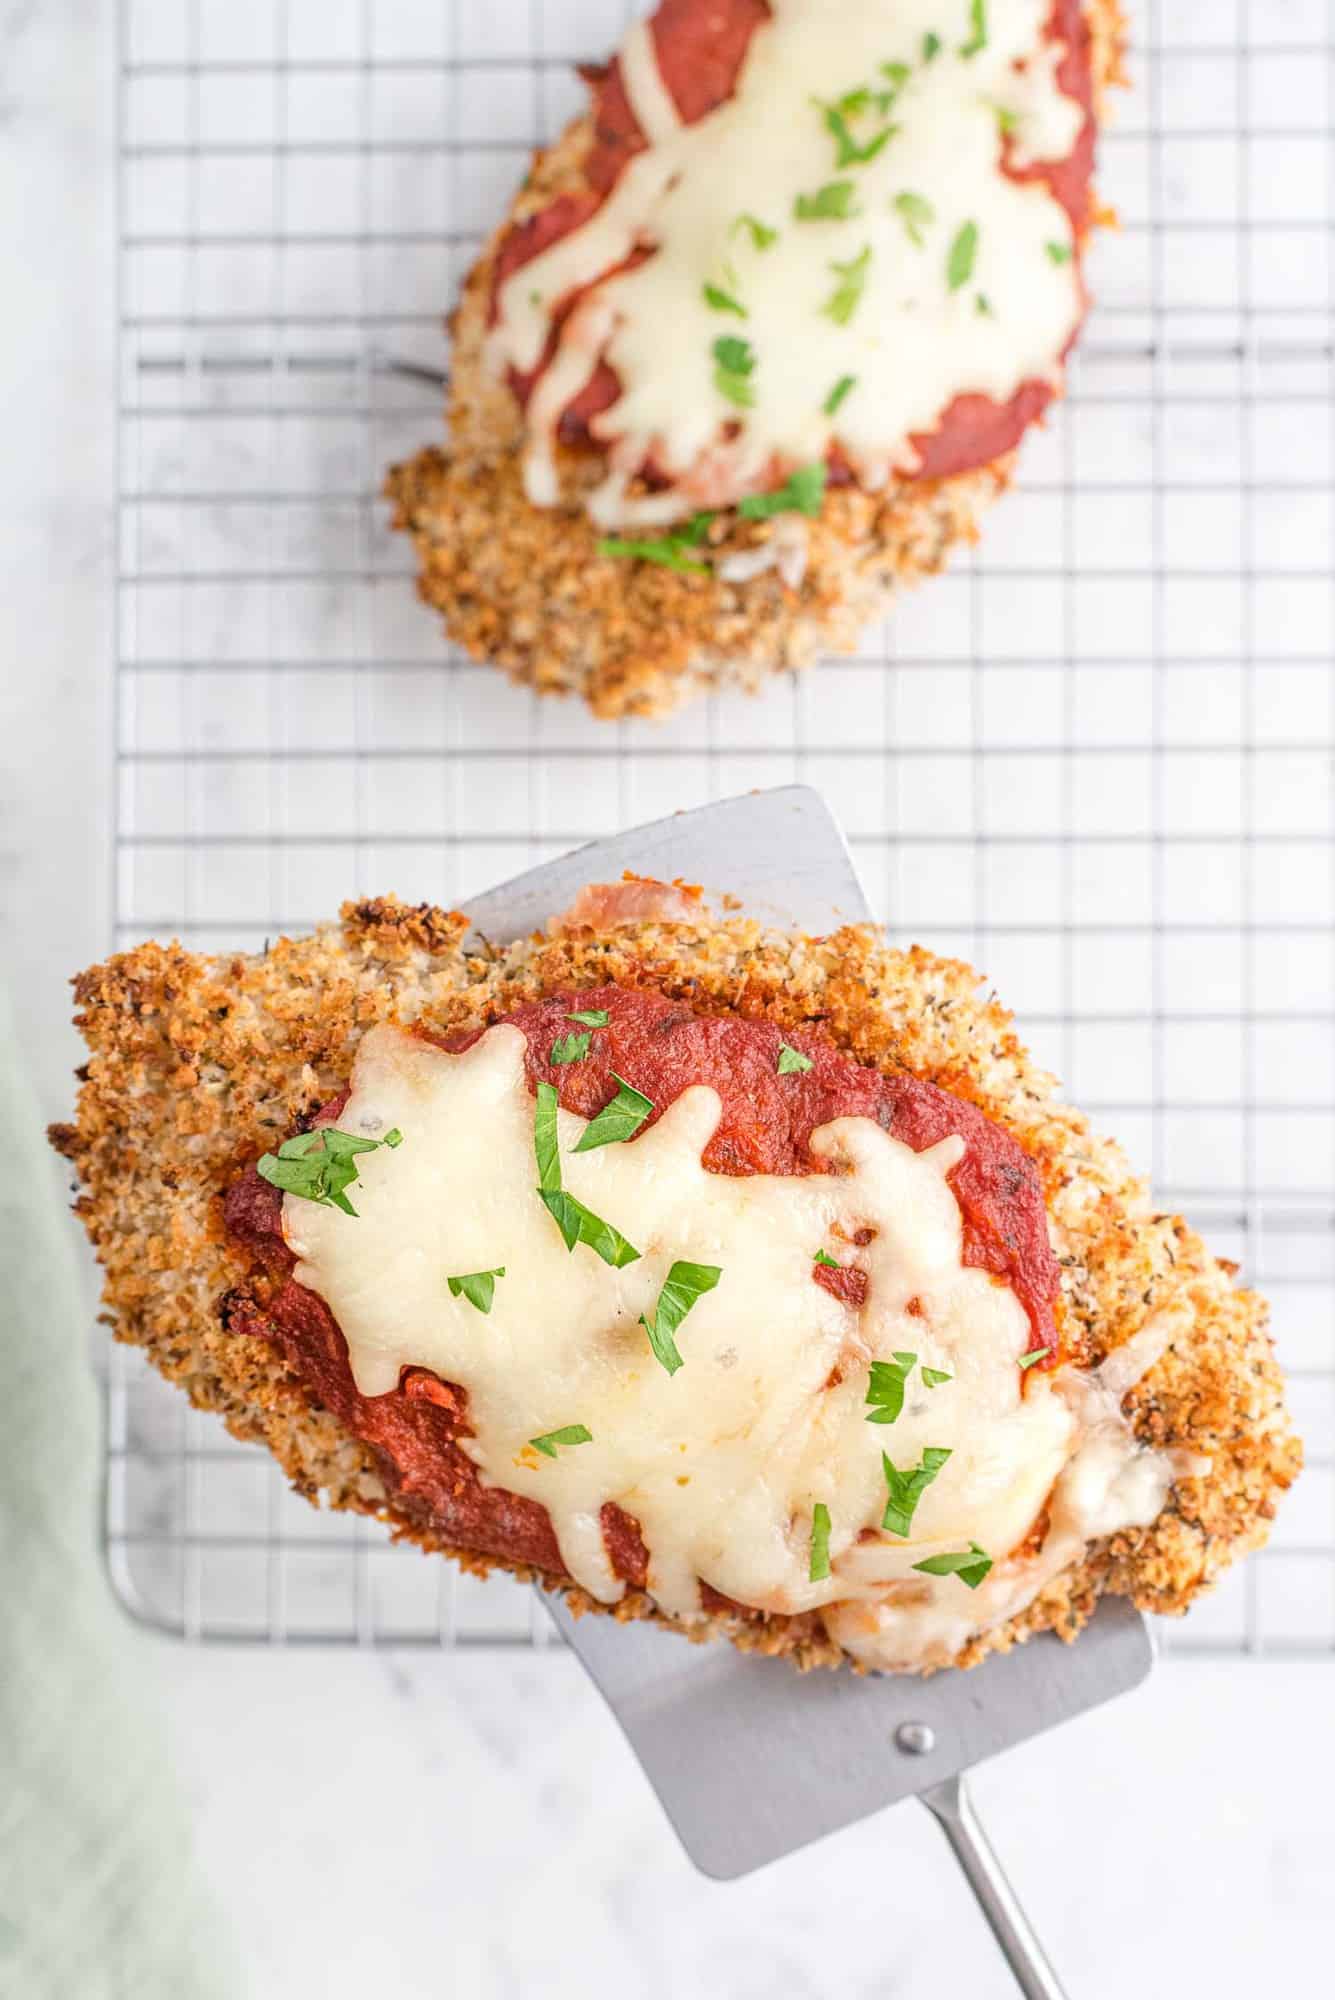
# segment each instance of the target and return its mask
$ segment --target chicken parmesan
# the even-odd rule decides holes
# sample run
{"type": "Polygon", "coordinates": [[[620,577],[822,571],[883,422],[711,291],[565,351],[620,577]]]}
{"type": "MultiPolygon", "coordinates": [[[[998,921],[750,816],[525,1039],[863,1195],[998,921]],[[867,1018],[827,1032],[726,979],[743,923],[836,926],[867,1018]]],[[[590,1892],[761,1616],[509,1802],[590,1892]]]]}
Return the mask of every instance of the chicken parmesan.
{"type": "Polygon", "coordinates": [[[599,714],[664,713],[694,686],[746,682],[852,641],[897,585],[939,565],[1008,478],[1016,445],[1056,395],[1087,305],[1082,258],[1095,215],[1091,184],[1098,102],[1116,67],[1119,25],[1113,0],[665,0],[603,70],[589,71],[592,107],[536,164],[514,208],[467,281],[456,319],[448,450],[431,449],[390,473],[388,492],[419,550],[422,592],[465,646],[543,689],[579,690],[599,714]]]}
{"type": "Polygon", "coordinates": [[[1120,1154],[1061,1102],[967,966],[887,949],[870,926],[815,940],[709,915],[701,903],[639,883],[589,894],[549,933],[501,950],[467,943],[464,918],[384,900],[346,907],[341,925],[245,960],[145,944],[76,981],[89,1056],[76,1122],[52,1134],[78,1175],[78,1207],[103,1263],[113,1328],[241,1436],[265,1440],[307,1497],[376,1515],[427,1550],[539,1580],[581,1609],[642,1618],[810,1665],[916,1672],[973,1662],[1042,1628],[1074,1636],[1104,1589],[1156,1610],[1181,1610],[1238,1553],[1257,1544],[1300,1463],[1259,1297],[1242,1291],[1182,1220],[1155,1212],[1120,1154]]]}

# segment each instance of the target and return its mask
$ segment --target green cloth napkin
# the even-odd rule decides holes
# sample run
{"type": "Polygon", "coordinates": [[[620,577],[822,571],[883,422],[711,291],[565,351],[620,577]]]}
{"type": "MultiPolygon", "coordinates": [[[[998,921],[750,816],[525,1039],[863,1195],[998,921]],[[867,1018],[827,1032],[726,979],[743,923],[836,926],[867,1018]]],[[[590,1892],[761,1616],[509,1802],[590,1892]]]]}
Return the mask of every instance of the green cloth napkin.
{"type": "Polygon", "coordinates": [[[186,1813],[154,1715],[157,1650],[113,1601],[97,1549],[99,1454],[97,1398],[84,1356],[91,1312],[80,1282],[59,1164],[50,1153],[0,995],[0,1099],[4,1113],[5,1159],[0,1191],[0,1687],[0,1994],[11,2000],[218,2000],[238,1992],[222,1931],[195,1864],[186,1813]]]}

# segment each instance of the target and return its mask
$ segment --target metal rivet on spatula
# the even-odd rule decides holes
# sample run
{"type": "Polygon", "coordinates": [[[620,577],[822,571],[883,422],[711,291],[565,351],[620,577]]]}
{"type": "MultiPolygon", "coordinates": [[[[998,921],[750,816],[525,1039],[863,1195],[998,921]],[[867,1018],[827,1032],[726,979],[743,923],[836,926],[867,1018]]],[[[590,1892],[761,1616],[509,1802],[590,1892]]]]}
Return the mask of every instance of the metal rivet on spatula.
{"type": "Polygon", "coordinates": [[[929,1725],[919,1722],[905,1722],[898,1727],[895,1734],[895,1745],[906,1754],[923,1755],[930,1753],[935,1747],[935,1733],[929,1725]]]}

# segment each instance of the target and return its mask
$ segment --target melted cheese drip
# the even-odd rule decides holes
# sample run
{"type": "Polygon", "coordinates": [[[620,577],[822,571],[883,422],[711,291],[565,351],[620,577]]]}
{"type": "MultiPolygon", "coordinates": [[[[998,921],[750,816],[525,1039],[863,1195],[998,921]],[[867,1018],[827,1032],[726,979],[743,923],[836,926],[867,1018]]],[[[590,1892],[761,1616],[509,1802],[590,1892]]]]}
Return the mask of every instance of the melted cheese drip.
{"type": "Polygon", "coordinates": [[[621,76],[629,104],[637,124],[652,145],[672,136],[680,127],[682,122],[659,69],[652,34],[647,21],[639,21],[628,30],[620,51],[621,76]]]}
{"type": "Polygon", "coordinates": [[[576,1155],[584,1120],[559,1113],[564,1185],[643,1253],[617,1272],[582,1244],[571,1254],[535,1191],[534,1100],[525,1082],[523,1034],[502,1024],[457,1056],[387,1026],[371,1030],[360,1044],[341,1129],[374,1135],[398,1125],[403,1144],[361,1157],[356,1218],[288,1196],[283,1218],[299,1281],[326,1299],[346,1338],[355,1384],[370,1397],[396,1389],[405,1366],[423,1366],[466,1389],[475,1436],[463,1443],[485,1482],[542,1502],[570,1576],[605,1603],[624,1594],[604,1547],[599,1510],[612,1500],[638,1521],[649,1553],[648,1591],[665,1611],[687,1620],[701,1615],[701,1580],[742,1604],[781,1614],[820,1609],[833,1636],[870,1665],[927,1665],[1012,1609],[1029,1584],[1001,1572],[1057,1486],[1043,1575],[1077,1556],[1086,1536],[1157,1513],[1165,1483],[1134,1448],[1110,1391],[1020,1376],[1030,1325],[1011,1289],[962,1262],[961,1212],[945,1178],[963,1151],[956,1137],[916,1154],[867,1118],[840,1118],[812,1135],[812,1152],[836,1170],[811,1177],[713,1175],[700,1162],[722,1110],[711,1088],[690,1087],[636,1140],[576,1155]],[[685,1365],[671,1377],[654,1358],[642,1326],[674,1259],[721,1265],[722,1280],[689,1311],[676,1334],[685,1365]],[[908,1542],[879,1531],[886,1498],[881,1451],[908,1470],[931,1445],[953,1455],[920,1501],[908,1542]],[[953,1379],[929,1391],[915,1370],[893,1426],[867,1423],[868,1364],[905,1349],[953,1379]],[[977,1540],[1000,1564],[981,1590],[915,1573],[913,1563],[977,1540]],[[867,1305],[852,1310],[812,1281],[813,1254],[822,1247],[868,1271],[867,1305]],[[448,1276],[504,1266],[489,1315],[448,1294],[448,1276]],[[830,1508],[832,1577],[808,1578],[813,1504],[830,1508]],[[593,1442],[541,1456],[530,1440],[574,1423],[588,1426],[593,1442]],[[849,1247],[858,1229],[877,1232],[863,1251],[849,1247]]]}
{"type": "Polygon", "coordinates": [[[733,98],[693,125],[680,124],[643,23],[621,51],[626,92],[651,145],[632,160],[607,201],[589,221],[518,270],[501,290],[489,354],[496,370],[537,368],[549,336],[551,307],[649,245],[649,259],[597,285],[597,344],[584,307],[567,322],[552,370],[560,385],[530,402],[525,466],[529,499],[546,507],[560,494],[554,459],[556,422],[604,353],[622,382],[621,398],[592,425],[610,448],[611,472],[587,503],[600,526],[659,524],[773,483],[774,466],[815,462],[837,443],[870,490],[920,465],[910,437],[932,431],[954,396],[975,392],[1005,403],[1027,380],[1059,381],[1061,356],[1078,325],[1083,301],[1075,258],[1055,262],[1047,247],[1072,250],[1070,220],[1047,188],[1002,174],[999,118],[1005,117],[1019,165],[1066,158],[1082,130],[1084,110],[1055,80],[1063,51],[1042,39],[1051,0],[989,0],[987,46],[966,58],[967,10],[960,0],[843,0],[836,26],[826,0],[771,0],[773,19],[754,33],[733,98]],[[899,128],[869,163],[841,166],[820,108],[863,86],[884,91],[886,63],[905,63],[911,74],[884,114],[874,107],[848,120],[862,147],[888,123],[899,128]],[[753,407],[742,410],[718,389],[713,344],[724,334],[746,339],[754,350],[753,407]],[[857,213],[846,220],[796,221],[794,201],[838,179],[850,182],[857,213]],[[851,263],[870,249],[863,292],[845,325],[824,311],[840,281],[832,266],[851,263]],[[972,276],[952,291],[946,278],[951,245],[967,222],[979,232],[972,276]],[[667,496],[627,497],[627,480],[650,459],[675,483],[667,496]],[[904,194],[931,204],[916,244],[895,199],[904,194]],[[707,305],[703,286],[718,285],[745,305],[746,320],[707,305]],[[751,215],[779,236],[763,251],[739,219],[751,215]],[[843,376],[857,378],[832,417],[822,406],[843,376]],[[926,34],[943,44],[932,62],[921,59],[926,34]]]}

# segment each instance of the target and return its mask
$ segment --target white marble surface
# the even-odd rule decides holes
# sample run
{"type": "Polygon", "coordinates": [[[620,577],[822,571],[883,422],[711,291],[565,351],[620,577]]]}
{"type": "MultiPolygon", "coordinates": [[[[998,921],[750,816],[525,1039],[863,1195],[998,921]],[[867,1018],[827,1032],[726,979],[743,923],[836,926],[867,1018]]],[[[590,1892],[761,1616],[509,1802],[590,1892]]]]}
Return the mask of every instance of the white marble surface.
{"type": "MultiPolygon", "coordinates": [[[[707,1883],[685,1863],[638,1771],[572,1659],[271,1655],[169,1657],[170,1709],[207,1859],[233,1910],[264,2000],[297,1991],[315,1962],[328,2000],[365,1994],[386,1965],[395,2000],[455,1993],[481,1999],[629,1994],[649,2000],[812,2000],[961,1995],[1002,2000],[1012,1989],[933,1823],[911,1803],[732,1886],[707,1883]]],[[[1335,1949],[1328,1668],[1167,1666],[1139,1693],[995,1763],[975,1781],[984,1816],[1075,2000],[1198,1992],[1229,2000],[1266,1990],[1321,1991],[1335,1949]]]]}
{"type": "MultiPolygon", "coordinates": [[[[211,1878],[234,1923],[252,2000],[354,1996],[643,1995],[655,2000],[764,1996],[1003,1995],[1011,1990],[933,1826],[910,1806],[730,1888],[706,1884],[687,1867],[629,1757],[570,1658],[191,1650],[143,1639],[165,1686],[164,1708],[211,1878]]],[[[105,943],[104,765],[95,728],[107,704],[110,547],[109,25],[92,0],[0,0],[0,368],[7,425],[0,463],[0,931],[34,1069],[51,1111],[63,1109],[71,1050],[63,977],[105,943]]],[[[987,1769],[977,1783],[990,1826],[1076,2000],[1202,1991],[1216,2000],[1326,1990],[1335,1953],[1335,1675],[1330,1667],[1170,1661],[1143,1692],[987,1769]]]]}

